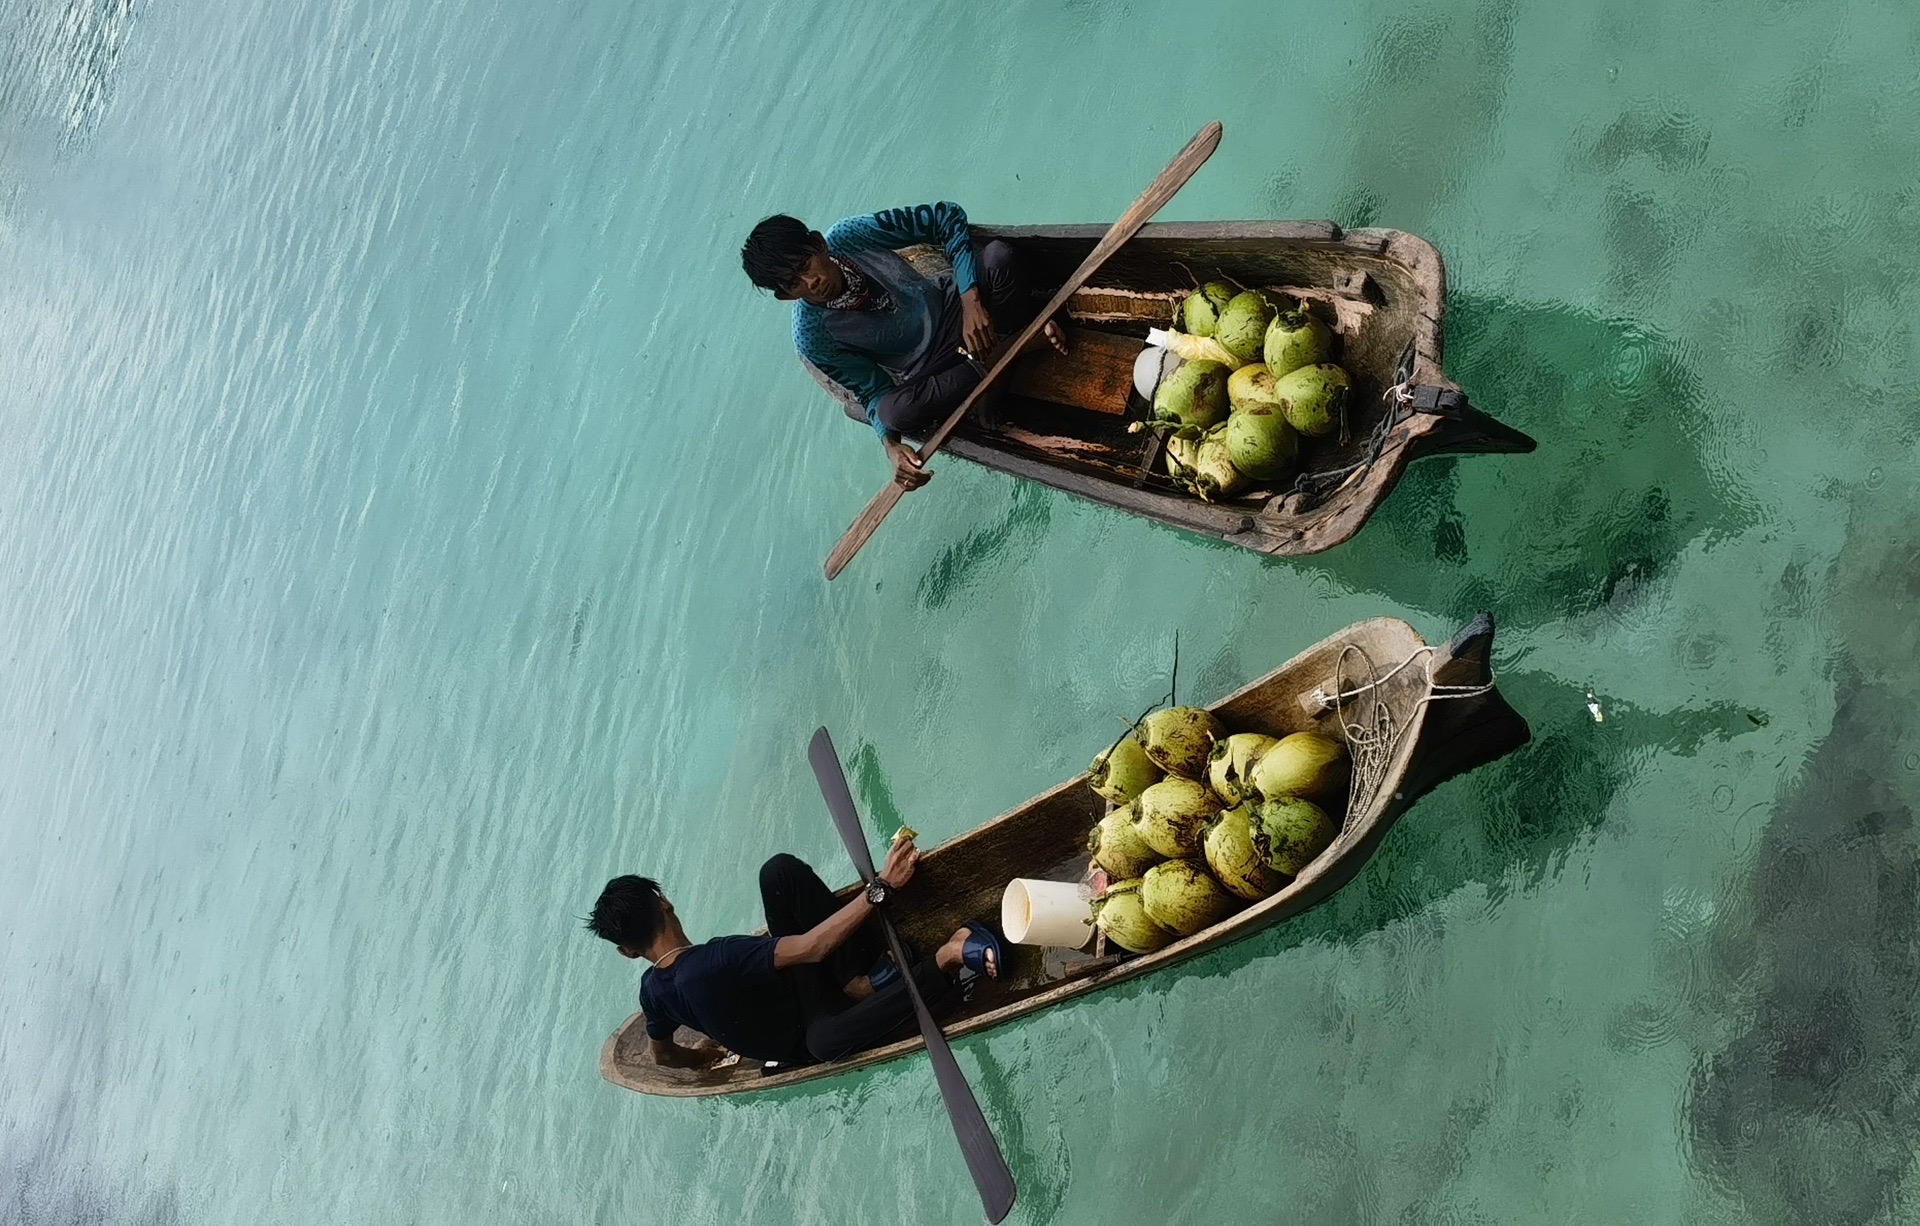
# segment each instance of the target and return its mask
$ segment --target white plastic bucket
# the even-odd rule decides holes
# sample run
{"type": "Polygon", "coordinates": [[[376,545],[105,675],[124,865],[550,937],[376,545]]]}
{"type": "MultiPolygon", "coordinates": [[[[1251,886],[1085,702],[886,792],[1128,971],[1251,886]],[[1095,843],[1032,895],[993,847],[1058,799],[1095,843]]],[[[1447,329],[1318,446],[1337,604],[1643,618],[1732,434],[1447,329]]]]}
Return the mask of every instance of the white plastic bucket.
{"type": "Polygon", "coordinates": [[[1001,927],[1008,939],[1016,943],[1077,949],[1084,946],[1093,932],[1093,917],[1090,893],[1081,884],[1043,880],[1014,879],[1007,885],[1002,899],[1001,927]]]}

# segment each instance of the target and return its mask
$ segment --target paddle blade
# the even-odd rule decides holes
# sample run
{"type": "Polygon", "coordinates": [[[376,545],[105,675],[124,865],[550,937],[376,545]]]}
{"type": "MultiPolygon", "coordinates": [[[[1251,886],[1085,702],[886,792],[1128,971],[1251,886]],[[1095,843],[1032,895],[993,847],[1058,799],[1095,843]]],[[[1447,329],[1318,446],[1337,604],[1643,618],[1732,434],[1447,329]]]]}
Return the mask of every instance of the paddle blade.
{"type": "MultiPolygon", "coordinates": [[[[910,973],[904,977],[935,1075],[956,1136],[990,1224],[1002,1222],[1017,1199],[1017,1189],[1008,1164],[948,1043],[910,973]]],[[[908,966],[904,949],[890,919],[883,915],[883,925],[897,966],[908,966]]]]}
{"type": "Polygon", "coordinates": [[[874,865],[863,828],[842,767],[827,729],[823,726],[817,729],[809,745],[809,760],[838,832],[862,881],[871,881],[875,874],[874,865]]]}
{"type": "Polygon", "coordinates": [[[837,577],[851,560],[872,536],[880,524],[907,492],[905,486],[896,481],[882,488],[869,503],[835,546],[825,562],[825,576],[830,581],[837,577]]]}
{"type": "MultiPolygon", "coordinates": [[[[990,1223],[1000,1223],[1010,1211],[1017,1194],[1013,1178],[996,1139],[947,1042],[911,974],[903,975],[948,1114],[990,1223]]],[[[809,744],[808,758],[841,838],[863,879],[873,878],[873,862],[846,776],[826,727],[817,729],[809,744]]],[[[897,931],[883,909],[881,923],[897,967],[910,967],[897,931]]]]}

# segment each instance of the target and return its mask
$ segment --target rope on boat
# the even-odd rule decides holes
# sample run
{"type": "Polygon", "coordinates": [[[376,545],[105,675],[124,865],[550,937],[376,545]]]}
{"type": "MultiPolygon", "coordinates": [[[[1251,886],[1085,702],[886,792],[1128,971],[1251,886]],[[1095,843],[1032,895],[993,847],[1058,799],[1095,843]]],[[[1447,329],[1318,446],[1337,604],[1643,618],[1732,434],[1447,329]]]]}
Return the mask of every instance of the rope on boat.
{"type": "MultiPolygon", "coordinates": [[[[1365,458],[1339,469],[1299,473],[1290,492],[1318,500],[1347,481],[1353,474],[1368,469],[1380,458],[1396,426],[1403,420],[1402,413],[1413,400],[1411,378],[1386,389],[1382,398],[1389,406],[1370,434],[1365,458]]],[[[1346,415],[1342,405],[1342,425],[1344,434],[1346,415]]]]}
{"type": "Polygon", "coordinates": [[[1496,682],[1492,677],[1483,685],[1442,685],[1433,679],[1432,657],[1437,649],[1425,644],[1381,675],[1363,648],[1351,643],[1343,647],[1335,667],[1333,695],[1317,687],[1312,695],[1323,710],[1331,706],[1344,734],[1350,756],[1349,819],[1358,815],[1376,800],[1412,720],[1397,721],[1390,705],[1380,699],[1377,690],[1419,660],[1425,663],[1427,689],[1413,706],[1416,713],[1432,701],[1473,698],[1494,690],[1496,682]],[[1349,678],[1357,679],[1363,675],[1369,679],[1349,686],[1349,678]],[[1350,657],[1357,657],[1359,664],[1350,672],[1350,657]]]}

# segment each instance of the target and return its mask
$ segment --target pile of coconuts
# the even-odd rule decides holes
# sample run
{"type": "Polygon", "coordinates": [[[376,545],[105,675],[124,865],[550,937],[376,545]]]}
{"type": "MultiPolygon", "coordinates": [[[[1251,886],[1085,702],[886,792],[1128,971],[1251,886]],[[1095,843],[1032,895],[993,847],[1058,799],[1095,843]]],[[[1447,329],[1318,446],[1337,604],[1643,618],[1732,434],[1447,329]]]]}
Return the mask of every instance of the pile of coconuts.
{"type": "Polygon", "coordinates": [[[1168,475],[1174,482],[1207,501],[1223,501],[1277,486],[1296,468],[1302,438],[1346,432],[1346,407],[1353,383],[1345,370],[1332,361],[1336,333],[1301,300],[1285,309],[1266,292],[1215,279],[1189,294],[1179,307],[1168,347],[1184,361],[1163,377],[1153,394],[1153,423],[1139,427],[1161,433],[1166,445],[1168,475]]]}
{"type": "Polygon", "coordinates": [[[1088,785],[1115,807],[1090,831],[1088,845],[1094,867],[1104,871],[1112,882],[1094,903],[1096,924],[1109,940],[1132,953],[1148,953],[1207,928],[1238,908],[1276,893],[1330,846],[1339,832],[1339,822],[1323,806],[1344,807],[1350,765],[1344,745],[1306,731],[1278,738],[1254,732],[1230,733],[1203,708],[1174,706],[1150,713],[1089,766],[1088,785]]]}

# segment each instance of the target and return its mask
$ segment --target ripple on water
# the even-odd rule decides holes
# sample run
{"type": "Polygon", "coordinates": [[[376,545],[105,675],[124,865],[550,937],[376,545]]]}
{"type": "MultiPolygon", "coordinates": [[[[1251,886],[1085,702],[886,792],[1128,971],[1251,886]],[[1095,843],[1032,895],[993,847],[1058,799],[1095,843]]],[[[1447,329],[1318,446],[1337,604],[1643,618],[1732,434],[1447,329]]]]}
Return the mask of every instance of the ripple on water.
{"type": "Polygon", "coordinates": [[[1607,387],[1616,395],[1630,397],[1642,394],[1642,389],[1660,356],[1657,342],[1642,329],[1627,321],[1621,327],[1618,344],[1608,352],[1604,375],[1607,387]]]}
{"type": "Polygon", "coordinates": [[[1606,1042],[1611,1050],[1626,1053],[1650,1051],[1671,1041],[1678,1035],[1681,1022],[1681,1011],[1678,1001],[1664,997],[1644,997],[1616,1010],[1609,1018],[1606,1029],[1606,1042]]]}
{"type": "Polygon", "coordinates": [[[1712,672],[1730,644],[1724,635],[1713,631],[1704,631],[1687,637],[1679,646],[1679,661],[1682,671],[1689,674],[1702,674],[1712,672]]]}

